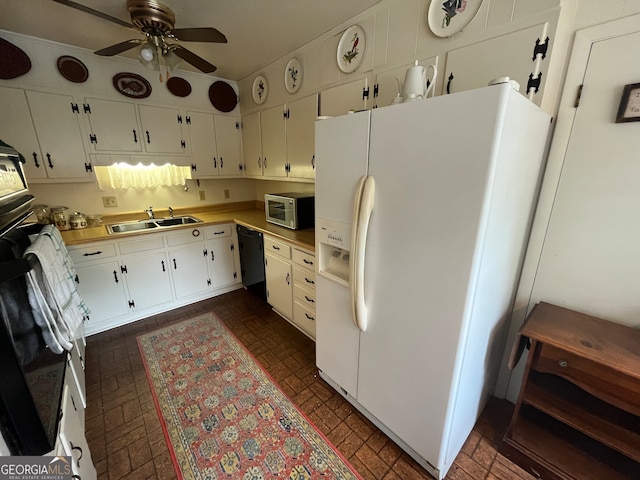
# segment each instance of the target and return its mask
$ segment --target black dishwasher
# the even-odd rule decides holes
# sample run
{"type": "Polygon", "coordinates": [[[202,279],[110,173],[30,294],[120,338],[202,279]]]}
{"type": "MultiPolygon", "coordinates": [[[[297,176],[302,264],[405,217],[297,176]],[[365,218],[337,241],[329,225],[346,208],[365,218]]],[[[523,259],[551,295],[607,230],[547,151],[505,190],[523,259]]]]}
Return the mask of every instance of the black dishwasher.
{"type": "Polygon", "coordinates": [[[241,225],[237,225],[237,229],[242,278],[243,285],[249,290],[253,291],[266,299],[266,293],[263,237],[262,233],[248,228],[241,225]]]}

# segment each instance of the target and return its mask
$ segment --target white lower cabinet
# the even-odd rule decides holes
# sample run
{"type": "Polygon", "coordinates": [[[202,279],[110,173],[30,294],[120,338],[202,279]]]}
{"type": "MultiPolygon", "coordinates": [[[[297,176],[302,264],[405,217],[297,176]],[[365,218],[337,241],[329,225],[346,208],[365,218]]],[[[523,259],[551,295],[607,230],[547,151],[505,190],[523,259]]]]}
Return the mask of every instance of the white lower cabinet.
{"type": "Polygon", "coordinates": [[[63,388],[61,407],[62,416],[60,420],[60,425],[58,438],[62,450],[65,456],[70,456],[72,461],[72,471],[75,478],[79,478],[83,480],[92,480],[97,478],[97,473],[92,460],[90,450],[85,435],[84,423],[81,419],[79,412],[83,408],[69,383],[66,382],[67,375],[65,378],[65,384],[63,388]]]}
{"type": "Polygon", "coordinates": [[[86,327],[87,334],[93,334],[165,311],[242,287],[236,234],[232,224],[217,225],[145,234],[138,236],[67,247],[77,271],[78,290],[91,311],[86,327]]]}
{"type": "Polygon", "coordinates": [[[315,257],[313,253],[289,244],[281,240],[264,235],[265,271],[268,303],[282,316],[308,336],[315,340],[315,257]]]}

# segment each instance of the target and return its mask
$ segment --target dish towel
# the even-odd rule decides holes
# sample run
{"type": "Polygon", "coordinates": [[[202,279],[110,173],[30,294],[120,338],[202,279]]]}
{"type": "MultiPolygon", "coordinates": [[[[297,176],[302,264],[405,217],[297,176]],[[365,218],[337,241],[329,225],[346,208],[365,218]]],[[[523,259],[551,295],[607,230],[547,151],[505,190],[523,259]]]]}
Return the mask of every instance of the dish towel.
{"type": "Polygon", "coordinates": [[[45,341],[51,350],[56,353],[60,353],[64,350],[70,351],[73,347],[73,341],[77,329],[89,314],[89,310],[78,293],[75,282],[76,275],[74,266],[58,230],[53,225],[45,225],[30,246],[25,250],[24,255],[33,254],[40,260],[27,275],[27,281],[29,302],[37,324],[41,327],[45,341]]]}

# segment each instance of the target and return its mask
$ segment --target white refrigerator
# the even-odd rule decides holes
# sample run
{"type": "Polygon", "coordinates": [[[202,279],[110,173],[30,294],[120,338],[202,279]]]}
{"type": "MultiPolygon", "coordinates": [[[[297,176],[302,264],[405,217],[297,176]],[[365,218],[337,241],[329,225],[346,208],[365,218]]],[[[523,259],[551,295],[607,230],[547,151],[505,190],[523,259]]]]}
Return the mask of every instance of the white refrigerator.
{"type": "Polygon", "coordinates": [[[320,375],[439,480],[444,477],[469,434],[493,389],[504,344],[504,331],[520,270],[542,170],[551,117],[506,84],[504,84],[316,121],[316,254],[318,258],[317,284],[316,355],[320,375]]]}

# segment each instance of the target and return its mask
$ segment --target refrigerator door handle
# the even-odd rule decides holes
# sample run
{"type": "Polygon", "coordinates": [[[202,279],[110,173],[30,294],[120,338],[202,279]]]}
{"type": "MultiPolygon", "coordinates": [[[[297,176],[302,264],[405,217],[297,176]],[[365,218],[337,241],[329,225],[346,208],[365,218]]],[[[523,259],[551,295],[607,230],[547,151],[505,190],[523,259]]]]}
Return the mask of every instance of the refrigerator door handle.
{"type": "Polygon", "coordinates": [[[375,189],[375,182],[373,176],[366,176],[360,180],[354,204],[354,218],[350,259],[350,293],[354,323],[360,331],[367,331],[367,309],[364,296],[364,270],[367,234],[371,215],[374,207],[375,189]]]}

